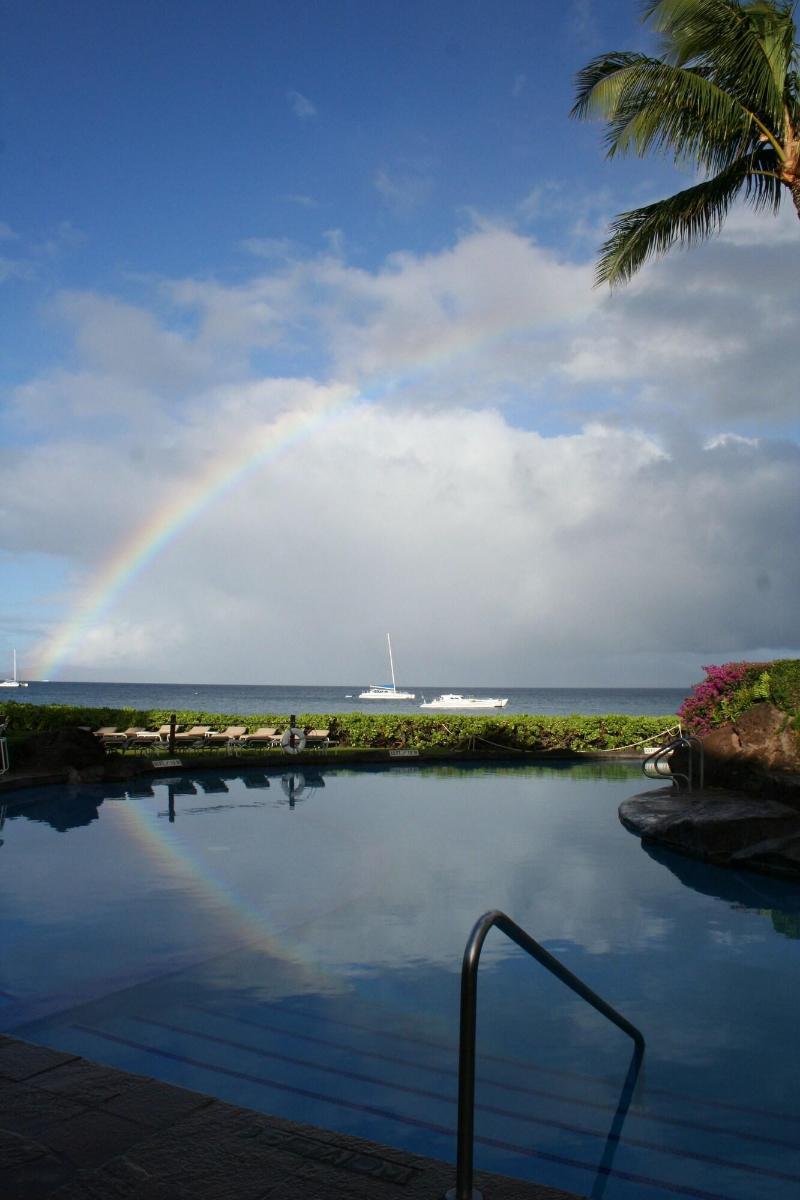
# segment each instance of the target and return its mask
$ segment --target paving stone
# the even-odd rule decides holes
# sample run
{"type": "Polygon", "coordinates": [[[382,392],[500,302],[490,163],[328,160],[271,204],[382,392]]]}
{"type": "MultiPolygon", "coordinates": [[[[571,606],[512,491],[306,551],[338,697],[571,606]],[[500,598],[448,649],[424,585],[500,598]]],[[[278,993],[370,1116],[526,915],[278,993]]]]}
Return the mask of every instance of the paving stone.
{"type": "MultiPolygon", "coordinates": [[[[437,1200],[455,1182],[454,1166],[377,1145],[364,1139],[239,1108],[213,1098],[107,1068],[48,1051],[43,1058],[20,1052],[29,1069],[32,1062],[41,1069],[22,1082],[0,1078],[0,1131],[14,1123],[25,1125],[28,1136],[0,1132],[0,1200],[437,1200]]],[[[503,1177],[478,1175],[475,1183],[493,1200],[578,1200],[573,1195],[503,1177]]],[[[0,1042],[0,1051],[18,1046],[0,1042]]]]}
{"type": "Polygon", "coordinates": [[[158,1129],[171,1124],[195,1111],[205,1108],[214,1103],[213,1098],[157,1081],[141,1078],[132,1078],[127,1086],[118,1090],[116,1095],[104,1104],[103,1110],[138,1122],[152,1129],[158,1129]]]}
{"type": "Polygon", "coordinates": [[[6,1130],[20,1134],[36,1135],[42,1128],[56,1122],[69,1120],[86,1112],[85,1106],[68,1095],[52,1094],[24,1083],[15,1083],[0,1079],[0,1125],[6,1130]]]}
{"type": "Polygon", "coordinates": [[[28,1138],[0,1130],[0,1194],[4,1200],[39,1200],[51,1195],[52,1191],[68,1178],[73,1169],[70,1165],[48,1151],[46,1147],[28,1138]]]}
{"type": "Polygon", "coordinates": [[[6,1171],[23,1163],[34,1161],[48,1153],[47,1148],[34,1140],[22,1135],[3,1129],[0,1133],[0,1180],[4,1177],[6,1171]]]}
{"type": "Polygon", "coordinates": [[[104,1104],[118,1095],[124,1090],[125,1082],[118,1071],[80,1059],[75,1059],[34,1078],[31,1083],[38,1088],[51,1092],[68,1093],[72,1099],[89,1107],[104,1104]]]}
{"type": "Polygon", "coordinates": [[[77,1167],[82,1168],[99,1165],[126,1151],[147,1135],[145,1129],[139,1124],[100,1110],[90,1110],[57,1123],[42,1127],[39,1131],[39,1138],[51,1148],[61,1153],[77,1167]]]}
{"type": "MultiPolygon", "coordinates": [[[[411,1181],[419,1169],[391,1158],[380,1155],[373,1150],[369,1152],[337,1142],[304,1136],[282,1135],[281,1148],[284,1152],[295,1157],[359,1175],[403,1185],[411,1181]]],[[[304,1172],[310,1175],[310,1167],[304,1172]]]]}
{"type": "Polygon", "coordinates": [[[194,1200],[190,1193],[174,1181],[168,1183],[150,1176],[123,1156],[98,1169],[78,1171],[72,1180],[52,1193],[52,1200],[194,1200]]]}
{"type": "Polygon", "coordinates": [[[129,1153],[153,1175],[166,1181],[180,1183],[193,1196],[202,1196],[204,1200],[260,1200],[275,1169],[282,1174],[285,1169],[282,1163],[273,1163],[269,1157],[252,1150],[231,1145],[223,1139],[209,1143],[185,1142],[171,1143],[167,1138],[157,1152],[152,1153],[138,1146],[129,1153]]]}
{"type": "Polygon", "coordinates": [[[77,1056],[43,1047],[31,1045],[23,1042],[12,1041],[4,1045],[0,1045],[0,1078],[15,1080],[25,1080],[42,1072],[47,1071],[71,1061],[75,1061],[77,1056]]]}

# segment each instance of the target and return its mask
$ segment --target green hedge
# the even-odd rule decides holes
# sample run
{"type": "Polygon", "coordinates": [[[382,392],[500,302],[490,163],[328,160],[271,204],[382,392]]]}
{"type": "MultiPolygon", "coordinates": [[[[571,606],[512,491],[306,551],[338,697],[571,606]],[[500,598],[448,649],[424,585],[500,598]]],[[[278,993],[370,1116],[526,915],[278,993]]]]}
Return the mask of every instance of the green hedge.
{"type": "MultiPolygon", "coordinates": [[[[458,749],[489,745],[502,749],[555,752],[561,750],[609,750],[652,738],[677,724],[675,716],[631,716],[619,714],[557,717],[544,716],[388,715],[355,712],[344,714],[297,713],[298,725],[331,729],[331,739],[346,747],[425,749],[435,747],[458,749]]],[[[0,717],[9,721],[9,731],[15,734],[82,725],[94,729],[105,726],[156,728],[170,721],[171,711],[100,708],[95,709],[61,705],[36,705],[12,702],[0,703],[0,717]]],[[[272,713],[252,715],[182,711],[175,714],[179,726],[205,724],[219,730],[231,725],[245,725],[250,732],[262,726],[286,727],[288,715],[272,713]]]]}

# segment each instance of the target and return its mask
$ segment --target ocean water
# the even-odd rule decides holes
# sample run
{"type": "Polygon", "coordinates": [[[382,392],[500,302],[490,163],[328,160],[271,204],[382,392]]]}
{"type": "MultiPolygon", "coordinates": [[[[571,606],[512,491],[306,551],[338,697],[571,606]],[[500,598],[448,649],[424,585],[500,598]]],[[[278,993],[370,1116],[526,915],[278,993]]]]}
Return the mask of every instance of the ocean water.
{"type": "Polygon", "coordinates": [[[60,704],[93,707],[202,711],[212,713],[246,714],[341,713],[354,711],[409,714],[417,712],[423,698],[430,699],[445,691],[459,694],[509,697],[505,710],[484,710],[483,715],[511,715],[520,714],[554,715],[618,713],[636,715],[673,715],[691,688],[584,688],[512,688],[502,685],[479,687],[450,682],[424,686],[405,684],[418,697],[412,702],[359,701],[358,696],[365,684],[344,684],[336,686],[261,686],[96,682],[35,682],[0,699],[33,704],[60,704]]]}

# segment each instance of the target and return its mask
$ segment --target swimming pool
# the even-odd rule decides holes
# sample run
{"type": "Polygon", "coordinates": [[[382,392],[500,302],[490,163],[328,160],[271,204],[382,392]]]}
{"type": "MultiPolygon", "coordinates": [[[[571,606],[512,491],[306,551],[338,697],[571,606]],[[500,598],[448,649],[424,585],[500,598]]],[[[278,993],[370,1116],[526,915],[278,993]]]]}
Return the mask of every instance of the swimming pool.
{"type": "Polygon", "coordinates": [[[500,907],[643,1031],[647,1040],[645,1064],[620,1130],[615,1118],[632,1050],[628,1039],[494,931],[482,955],[480,987],[475,1165],[610,1200],[664,1200],[668,1197],[786,1200],[799,1194],[800,1109],[793,1096],[798,1075],[797,998],[800,975],[800,888],[763,877],[711,868],[662,852],[648,852],[620,826],[615,811],[622,798],[647,787],[635,767],[462,767],[207,775],[66,790],[43,789],[35,806],[8,812],[0,837],[0,1030],[272,1112],[446,1159],[454,1158],[458,994],[461,954],[472,923],[486,909],[500,907]]]}

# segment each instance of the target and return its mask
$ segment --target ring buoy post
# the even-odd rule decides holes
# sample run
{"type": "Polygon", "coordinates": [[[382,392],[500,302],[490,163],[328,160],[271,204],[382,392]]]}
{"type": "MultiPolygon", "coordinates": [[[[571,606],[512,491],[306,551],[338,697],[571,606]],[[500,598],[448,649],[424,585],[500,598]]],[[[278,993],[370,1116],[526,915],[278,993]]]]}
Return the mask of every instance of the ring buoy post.
{"type": "Polygon", "coordinates": [[[296,725],[296,717],[292,714],[289,719],[289,726],[283,733],[281,737],[281,746],[284,752],[289,753],[297,753],[305,748],[306,741],[304,729],[296,725]]]}

